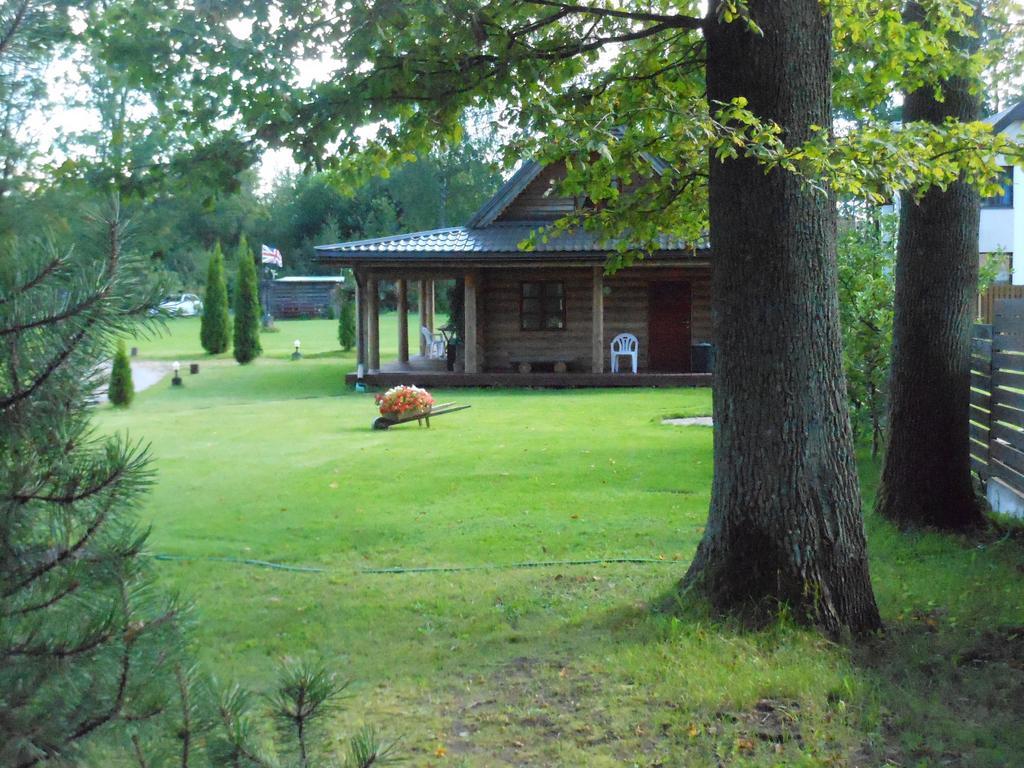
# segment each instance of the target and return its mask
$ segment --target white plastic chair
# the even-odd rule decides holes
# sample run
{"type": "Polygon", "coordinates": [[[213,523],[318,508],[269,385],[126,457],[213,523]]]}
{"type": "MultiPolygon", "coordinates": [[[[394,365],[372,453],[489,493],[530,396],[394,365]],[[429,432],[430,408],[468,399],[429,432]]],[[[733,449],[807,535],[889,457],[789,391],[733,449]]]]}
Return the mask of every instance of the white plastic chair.
{"type": "Polygon", "coordinates": [[[446,355],[446,343],[443,335],[431,332],[426,326],[421,326],[421,333],[424,339],[428,358],[435,359],[444,359],[446,355]]]}
{"type": "Polygon", "coordinates": [[[636,375],[638,366],[638,349],[639,345],[637,337],[628,333],[621,333],[614,338],[611,343],[611,369],[612,373],[619,373],[619,357],[627,357],[631,359],[632,373],[636,375]]]}

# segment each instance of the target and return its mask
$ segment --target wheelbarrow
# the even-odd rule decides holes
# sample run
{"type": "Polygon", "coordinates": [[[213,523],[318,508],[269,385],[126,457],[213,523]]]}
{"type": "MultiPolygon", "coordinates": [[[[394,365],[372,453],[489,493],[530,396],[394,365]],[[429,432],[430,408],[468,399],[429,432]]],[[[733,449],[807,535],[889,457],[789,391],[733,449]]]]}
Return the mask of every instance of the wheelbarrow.
{"type": "Polygon", "coordinates": [[[380,416],[375,419],[372,425],[373,430],[386,430],[393,426],[414,421],[418,422],[421,427],[424,421],[429,429],[431,418],[452,413],[470,408],[470,405],[458,405],[453,402],[439,404],[433,405],[428,411],[396,418],[388,416],[380,416]]]}

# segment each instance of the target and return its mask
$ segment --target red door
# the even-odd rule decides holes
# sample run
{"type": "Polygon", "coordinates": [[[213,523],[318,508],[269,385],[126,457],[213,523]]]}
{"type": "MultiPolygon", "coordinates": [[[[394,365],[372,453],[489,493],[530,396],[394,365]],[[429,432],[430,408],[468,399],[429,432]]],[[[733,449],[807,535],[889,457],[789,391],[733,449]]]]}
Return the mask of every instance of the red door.
{"type": "Polygon", "coordinates": [[[691,368],[691,288],[689,282],[658,282],[649,284],[649,316],[648,357],[650,370],[657,372],[689,372],[691,368]]]}

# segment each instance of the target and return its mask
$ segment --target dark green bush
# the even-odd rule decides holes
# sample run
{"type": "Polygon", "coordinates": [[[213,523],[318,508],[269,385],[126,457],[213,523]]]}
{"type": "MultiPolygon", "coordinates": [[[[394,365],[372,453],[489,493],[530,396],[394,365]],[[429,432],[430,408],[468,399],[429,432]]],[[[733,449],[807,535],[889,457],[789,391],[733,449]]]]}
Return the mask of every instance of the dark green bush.
{"type": "Polygon", "coordinates": [[[354,300],[346,298],[342,302],[339,319],[338,336],[341,347],[346,351],[352,349],[356,342],[356,329],[355,306],[354,300]]]}
{"type": "Polygon", "coordinates": [[[230,320],[228,310],[228,297],[224,271],[224,261],[219,240],[214,247],[210,257],[201,325],[201,346],[212,355],[224,352],[229,348],[231,340],[230,320]]]}
{"type": "Polygon", "coordinates": [[[254,257],[243,234],[238,247],[238,275],[234,323],[234,357],[241,364],[249,363],[263,353],[259,337],[261,308],[260,304],[257,273],[254,257]]]}
{"type": "Polygon", "coordinates": [[[108,398],[115,406],[128,407],[133,399],[134,391],[130,362],[124,341],[120,340],[117,345],[113,361],[108,390],[108,398]]]}

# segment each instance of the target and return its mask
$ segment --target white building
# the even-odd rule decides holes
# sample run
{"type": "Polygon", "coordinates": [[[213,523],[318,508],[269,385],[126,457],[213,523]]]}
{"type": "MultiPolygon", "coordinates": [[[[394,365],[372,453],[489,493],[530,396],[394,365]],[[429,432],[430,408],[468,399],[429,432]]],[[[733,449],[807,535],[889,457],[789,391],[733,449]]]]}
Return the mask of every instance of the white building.
{"type": "MultiPolygon", "coordinates": [[[[998,278],[999,282],[1011,282],[1016,285],[1024,285],[1024,168],[1004,163],[1005,182],[1003,195],[983,199],[980,224],[979,251],[983,257],[1002,252],[1005,259],[1005,268],[998,278]]],[[[1011,139],[1017,139],[1024,129],[1024,102],[1020,102],[984,120],[993,126],[993,131],[1004,134],[1011,139]]]]}

